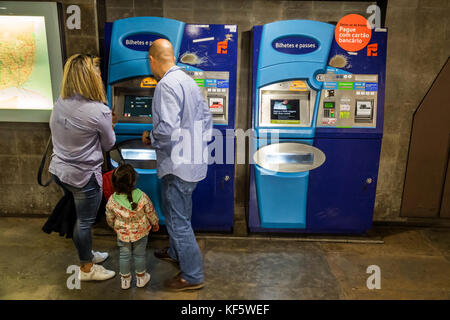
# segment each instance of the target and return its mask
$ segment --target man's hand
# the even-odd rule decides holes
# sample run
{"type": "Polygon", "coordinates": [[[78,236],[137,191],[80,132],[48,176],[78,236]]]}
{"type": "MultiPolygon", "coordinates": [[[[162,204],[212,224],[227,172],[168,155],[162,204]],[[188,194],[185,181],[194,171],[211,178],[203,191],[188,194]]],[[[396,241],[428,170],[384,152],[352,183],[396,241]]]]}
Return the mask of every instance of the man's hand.
{"type": "Polygon", "coordinates": [[[153,226],[152,230],[155,232],[159,231],[159,224],[157,224],[153,226]]]}
{"type": "Polygon", "coordinates": [[[151,145],[150,134],[150,132],[146,130],[146,131],[143,132],[142,137],[142,142],[146,145],[151,145]]]}

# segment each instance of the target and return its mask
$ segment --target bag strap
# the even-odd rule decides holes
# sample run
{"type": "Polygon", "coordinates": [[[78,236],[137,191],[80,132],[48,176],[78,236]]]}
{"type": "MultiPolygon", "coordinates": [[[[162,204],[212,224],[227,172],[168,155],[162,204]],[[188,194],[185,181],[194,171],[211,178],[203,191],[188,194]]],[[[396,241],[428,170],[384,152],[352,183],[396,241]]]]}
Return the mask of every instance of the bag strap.
{"type": "Polygon", "coordinates": [[[52,182],[52,181],[51,177],[47,182],[43,184],[42,181],[42,175],[43,169],[45,165],[46,160],[48,151],[52,140],[52,136],[50,135],[41,161],[40,166],[38,170],[37,180],[39,185],[46,187],[52,182]]]}

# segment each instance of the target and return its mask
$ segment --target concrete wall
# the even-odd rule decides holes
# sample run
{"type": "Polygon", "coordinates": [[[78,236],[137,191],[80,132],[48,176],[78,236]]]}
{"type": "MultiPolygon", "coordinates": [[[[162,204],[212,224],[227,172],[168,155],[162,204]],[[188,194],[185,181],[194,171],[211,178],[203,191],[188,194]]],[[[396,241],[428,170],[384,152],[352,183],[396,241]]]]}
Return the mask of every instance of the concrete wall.
{"type": "MultiPolygon", "coordinates": [[[[375,220],[400,220],[400,207],[412,119],[412,114],[450,52],[450,0],[389,0],[386,22],[389,32],[388,36],[387,81],[385,109],[385,127],[375,208],[375,220]]],[[[216,1],[186,0],[105,0],[106,22],[136,16],[161,16],[175,19],[190,23],[220,23],[238,24],[239,30],[237,113],[236,126],[245,130],[250,126],[249,82],[249,56],[250,52],[249,35],[252,26],[284,19],[309,19],[323,21],[337,21],[346,14],[357,13],[367,16],[365,12],[369,2],[347,1],[280,1],[258,0],[245,1],[239,0],[216,1]]],[[[96,31],[91,22],[95,20],[95,1],[64,1],[64,4],[79,4],[82,9],[82,28],[79,32],[66,30],[68,54],[80,51],[95,53],[99,50],[93,40],[96,36],[96,31]]],[[[47,213],[57,199],[55,191],[40,191],[39,196],[28,198],[14,207],[4,207],[4,201],[0,204],[0,213],[13,212],[15,207],[16,213],[47,213]]],[[[14,125],[0,124],[0,146],[13,144],[9,152],[14,149],[16,153],[4,155],[0,152],[0,166],[13,162],[12,157],[18,161],[28,154],[16,152],[28,149],[21,146],[25,142],[20,139],[22,130],[16,130],[14,125]],[[15,142],[7,142],[4,138],[4,131],[10,138],[15,142]]],[[[236,205],[243,206],[247,197],[248,181],[247,166],[239,165],[236,169],[236,205]]],[[[0,192],[7,189],[12,185],[14,190],[20,191],[23,186],[24,177],[30,175],[34,177],[37,157],[24,166],[16,168],[24,176],[13,183],[4,177],[0,177],[0,192]]],[[[38,139],[44,140],[48,133],[46,126],[29,124],[26,130],[38,139]]],[[[27,185],[28,191],[32,184],[31,179],[27,185]]],[[[98,32],[101,39],[102,33],[101,27],[98,32]]],[[[7,195],[7,201],[12,196],[7,195]]]]}
{"type": "Polygon", "coordinates": [[[386,25],[389,29],[388,40],[387,71],[384,129],[375,212],[375,220],[405,220],[399,217],[406,167],[413,113],[428,90],[450,53],[450,0],[415,0],[411,1],[401,0],[389,0],[387,14],[386,25]]]}

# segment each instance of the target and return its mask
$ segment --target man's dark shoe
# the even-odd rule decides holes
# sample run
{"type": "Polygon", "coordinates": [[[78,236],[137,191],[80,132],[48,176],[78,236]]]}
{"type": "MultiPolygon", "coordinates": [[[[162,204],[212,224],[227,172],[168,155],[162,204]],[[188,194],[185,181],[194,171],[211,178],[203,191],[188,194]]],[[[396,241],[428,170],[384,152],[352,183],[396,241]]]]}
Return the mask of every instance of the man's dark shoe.
{"type": "Polygon", "coordinates": [[[156,250],[155,249],[154,256],[162,260],[170,262],[176,264],[178,264],[178,261],[170,257],[168,253],[169,247],[167,247],[162,249],[156,250]]]}
{"type": "Polygon", "coordinates": [[[182,277],[178,275],[170,279],[165,281],[165,286],[168,290],[173,291],[178,291],[195,290],[200,289],[204,287],[204,283],[192,284],[181,278],[182,277]]]}

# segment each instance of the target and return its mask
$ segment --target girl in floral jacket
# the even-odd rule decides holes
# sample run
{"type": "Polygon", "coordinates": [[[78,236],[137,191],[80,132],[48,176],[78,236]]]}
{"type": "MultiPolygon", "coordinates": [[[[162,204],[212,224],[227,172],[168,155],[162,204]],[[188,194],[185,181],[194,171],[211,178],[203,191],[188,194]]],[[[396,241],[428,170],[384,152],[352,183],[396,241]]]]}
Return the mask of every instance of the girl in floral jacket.
{"type": "Polygon", "coordinates": [[[133,255],[135,266],[137,287],[144,287],[150,280],[150,274],[146,272],[146,247],[150,230],[159,231],[158,218],[151,201],[147,195],[139,189],[135,188],[137,175],[133,167],[128,164],[124,164],[115,169],[112,176],[112,181],[115,193],[110,197],[106,206],[106,216],[108,224],[116,231],[118,239],[118,245],[120,249],[120,265],[121,283],[122,289],[130,289],[131,281],[130,265],[131,257],[133,255]]]}

